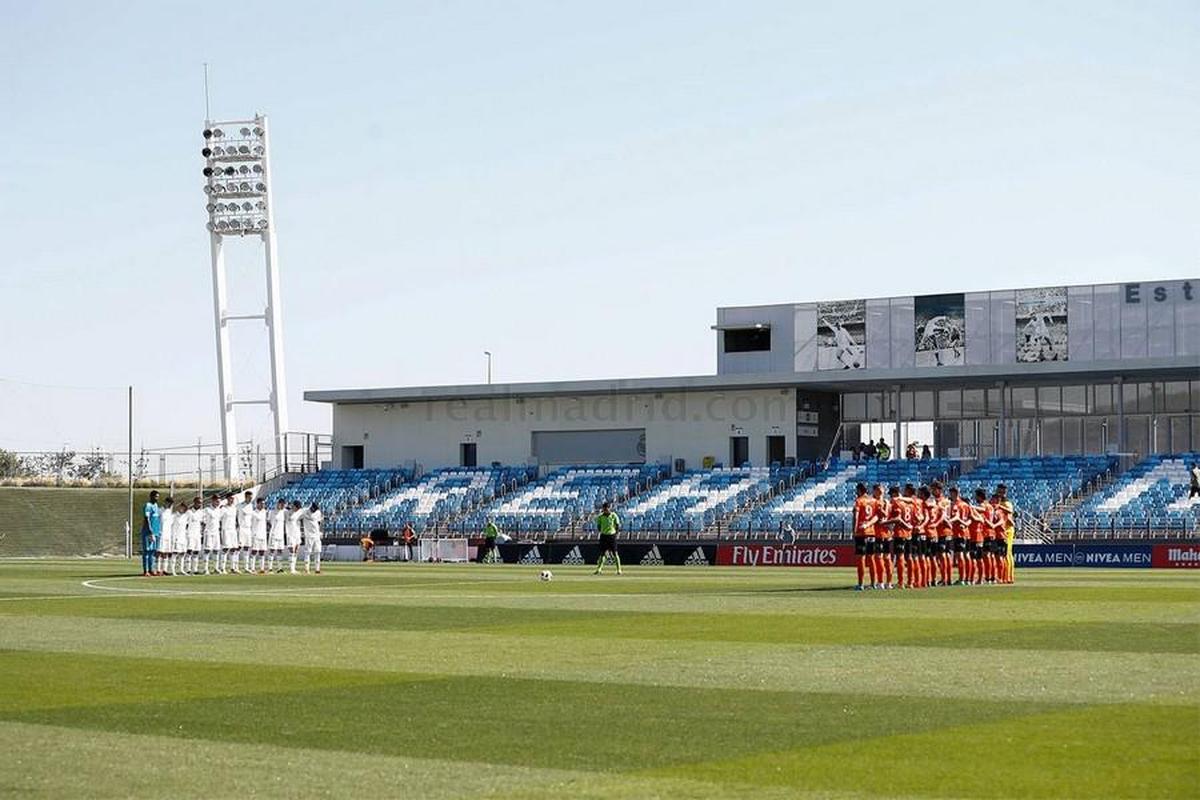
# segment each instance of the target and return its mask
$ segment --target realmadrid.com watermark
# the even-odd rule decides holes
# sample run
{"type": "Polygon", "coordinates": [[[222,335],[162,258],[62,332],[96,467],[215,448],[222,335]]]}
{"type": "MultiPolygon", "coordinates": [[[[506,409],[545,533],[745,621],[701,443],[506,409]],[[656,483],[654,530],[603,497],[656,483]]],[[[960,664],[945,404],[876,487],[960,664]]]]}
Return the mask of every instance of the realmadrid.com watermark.
{"type": "Polygon", "coordinates": [[[661,395],[603,395],[566,398],[496,398],[425,403],[423,409],[426,421],[445,419],[458,422],[513,422],[522,421],[538,423],[578,422],[617,423],[672,422],[746,423],[754,420],[784,423],[794,414],[795,403],[790,393],[751,395],[706,394],[702,396],[676,393],[661,395]]]}

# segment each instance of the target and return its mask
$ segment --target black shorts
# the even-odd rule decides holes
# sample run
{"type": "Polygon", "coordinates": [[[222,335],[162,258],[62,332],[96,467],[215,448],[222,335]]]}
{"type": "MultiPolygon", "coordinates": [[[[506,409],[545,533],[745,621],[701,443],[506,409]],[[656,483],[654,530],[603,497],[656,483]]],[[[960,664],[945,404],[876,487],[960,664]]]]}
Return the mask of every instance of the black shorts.
{"type": "Polygon", "coordinates": [[[942,537],[937,544],[937,554],[949,554],[954,551],[953,540],[947,537],[942,537]]]}
{"type": "Polygon", "coordinates": [[[874,541],[874,537],[869,537],[864,536],[860,537],[855,537],[854,541],[855,553],[856,556],[864,556],[872,553],[874,541]]]}
{"type": "Polygon", "coordinates": [[[599,541],[599,545],[600,553],[616,552],[616,541],[615,534],[600,534],[599,541]]]}
{"type": "Polygon", "coordinates": [[[928,555],[928,539],[924,536],[919,536],[914,538],[912,554],[918,556],[928,555]]]}
{"type": "Polygon", "coordinates": [[[912,550],[911,540],[898,538],[893,540],[893,553],[898,556],[911,554],[912,550]]]}
{"type": "Polygon", "coordinates": [[[982,543],[973,543],[970,553],[973,560],[981,560],[984,555],[984,547],[982,543]]]}
{"type": "Polygon", "coordinates": [[[955,537],[953,541],[953,549],[955,553],[962,554],[968,552],[969,546],[967,539],[960,537],[955,537]]]}

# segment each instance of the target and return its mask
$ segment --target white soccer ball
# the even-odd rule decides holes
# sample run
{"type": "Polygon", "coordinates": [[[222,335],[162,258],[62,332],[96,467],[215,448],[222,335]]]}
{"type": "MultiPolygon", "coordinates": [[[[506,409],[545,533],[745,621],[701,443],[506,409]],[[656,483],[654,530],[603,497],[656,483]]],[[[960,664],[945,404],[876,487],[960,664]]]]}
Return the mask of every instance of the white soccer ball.
{"type": "Polygon", "coordinates": [[[542,570],[539,575],[539,579],[542,581],[551,581],[553,578],[553,573],[549,570],[542,570]]]}

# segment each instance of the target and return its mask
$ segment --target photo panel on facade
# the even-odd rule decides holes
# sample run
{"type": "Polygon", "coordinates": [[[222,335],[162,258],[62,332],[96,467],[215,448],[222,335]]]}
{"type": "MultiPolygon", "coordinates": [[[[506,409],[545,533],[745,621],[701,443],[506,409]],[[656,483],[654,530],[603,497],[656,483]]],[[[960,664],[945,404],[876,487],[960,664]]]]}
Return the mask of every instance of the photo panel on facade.
{"type": "Polygon", "coordinates": [[[915,363],[916,367],[964,365],[965,361],[965,298],[963,293],[920,296],[914,298],[915,346],[915,363]]]}
{"type": "Polygon", "coordinates": [[[861,300],[823,302],[818,304],[817,340],[818,347],[817,366],[819,370],[845,369],[862,369],[865,365],[866,321],[866,302],[861,300]]]}
{"type": "Polygon", "coordinates": [[[1021,363],[1029,363],[1068,360],[1068,330],[1067,291],[1065,287],[1026,289],[1016,291],[1016,360],[1021,363]]]}

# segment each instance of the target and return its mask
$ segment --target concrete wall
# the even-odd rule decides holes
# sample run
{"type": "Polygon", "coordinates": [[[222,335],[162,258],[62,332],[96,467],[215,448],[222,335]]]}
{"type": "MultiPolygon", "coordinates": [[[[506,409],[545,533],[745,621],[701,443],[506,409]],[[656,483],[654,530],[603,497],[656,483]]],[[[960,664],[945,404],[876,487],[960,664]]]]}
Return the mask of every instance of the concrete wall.
{"type": "Polygon", "coordinates": [[[705,456],[712,456],[720,463],[729,463],[729,437],[741,434],[749,438],[751,464],[766,464],[766,436],[784,435],[787,455],[796,455],[796,393],[790,389],[761,389],[755,390],[590,395],[577,397],[509,398],[374,404],[334,404],[333,409],[334,459],[339,458],[342,446],[363,445],[366,467],[380,467],[415,461],[426,469],[459,464],[459,444],[475,442],[480,466],[496,461],[508,464],[530,463],[533,431],[587,430],[645,428],[647,462],[669,462],[682,457],[690,468],[698,468],[705,456]]]}

